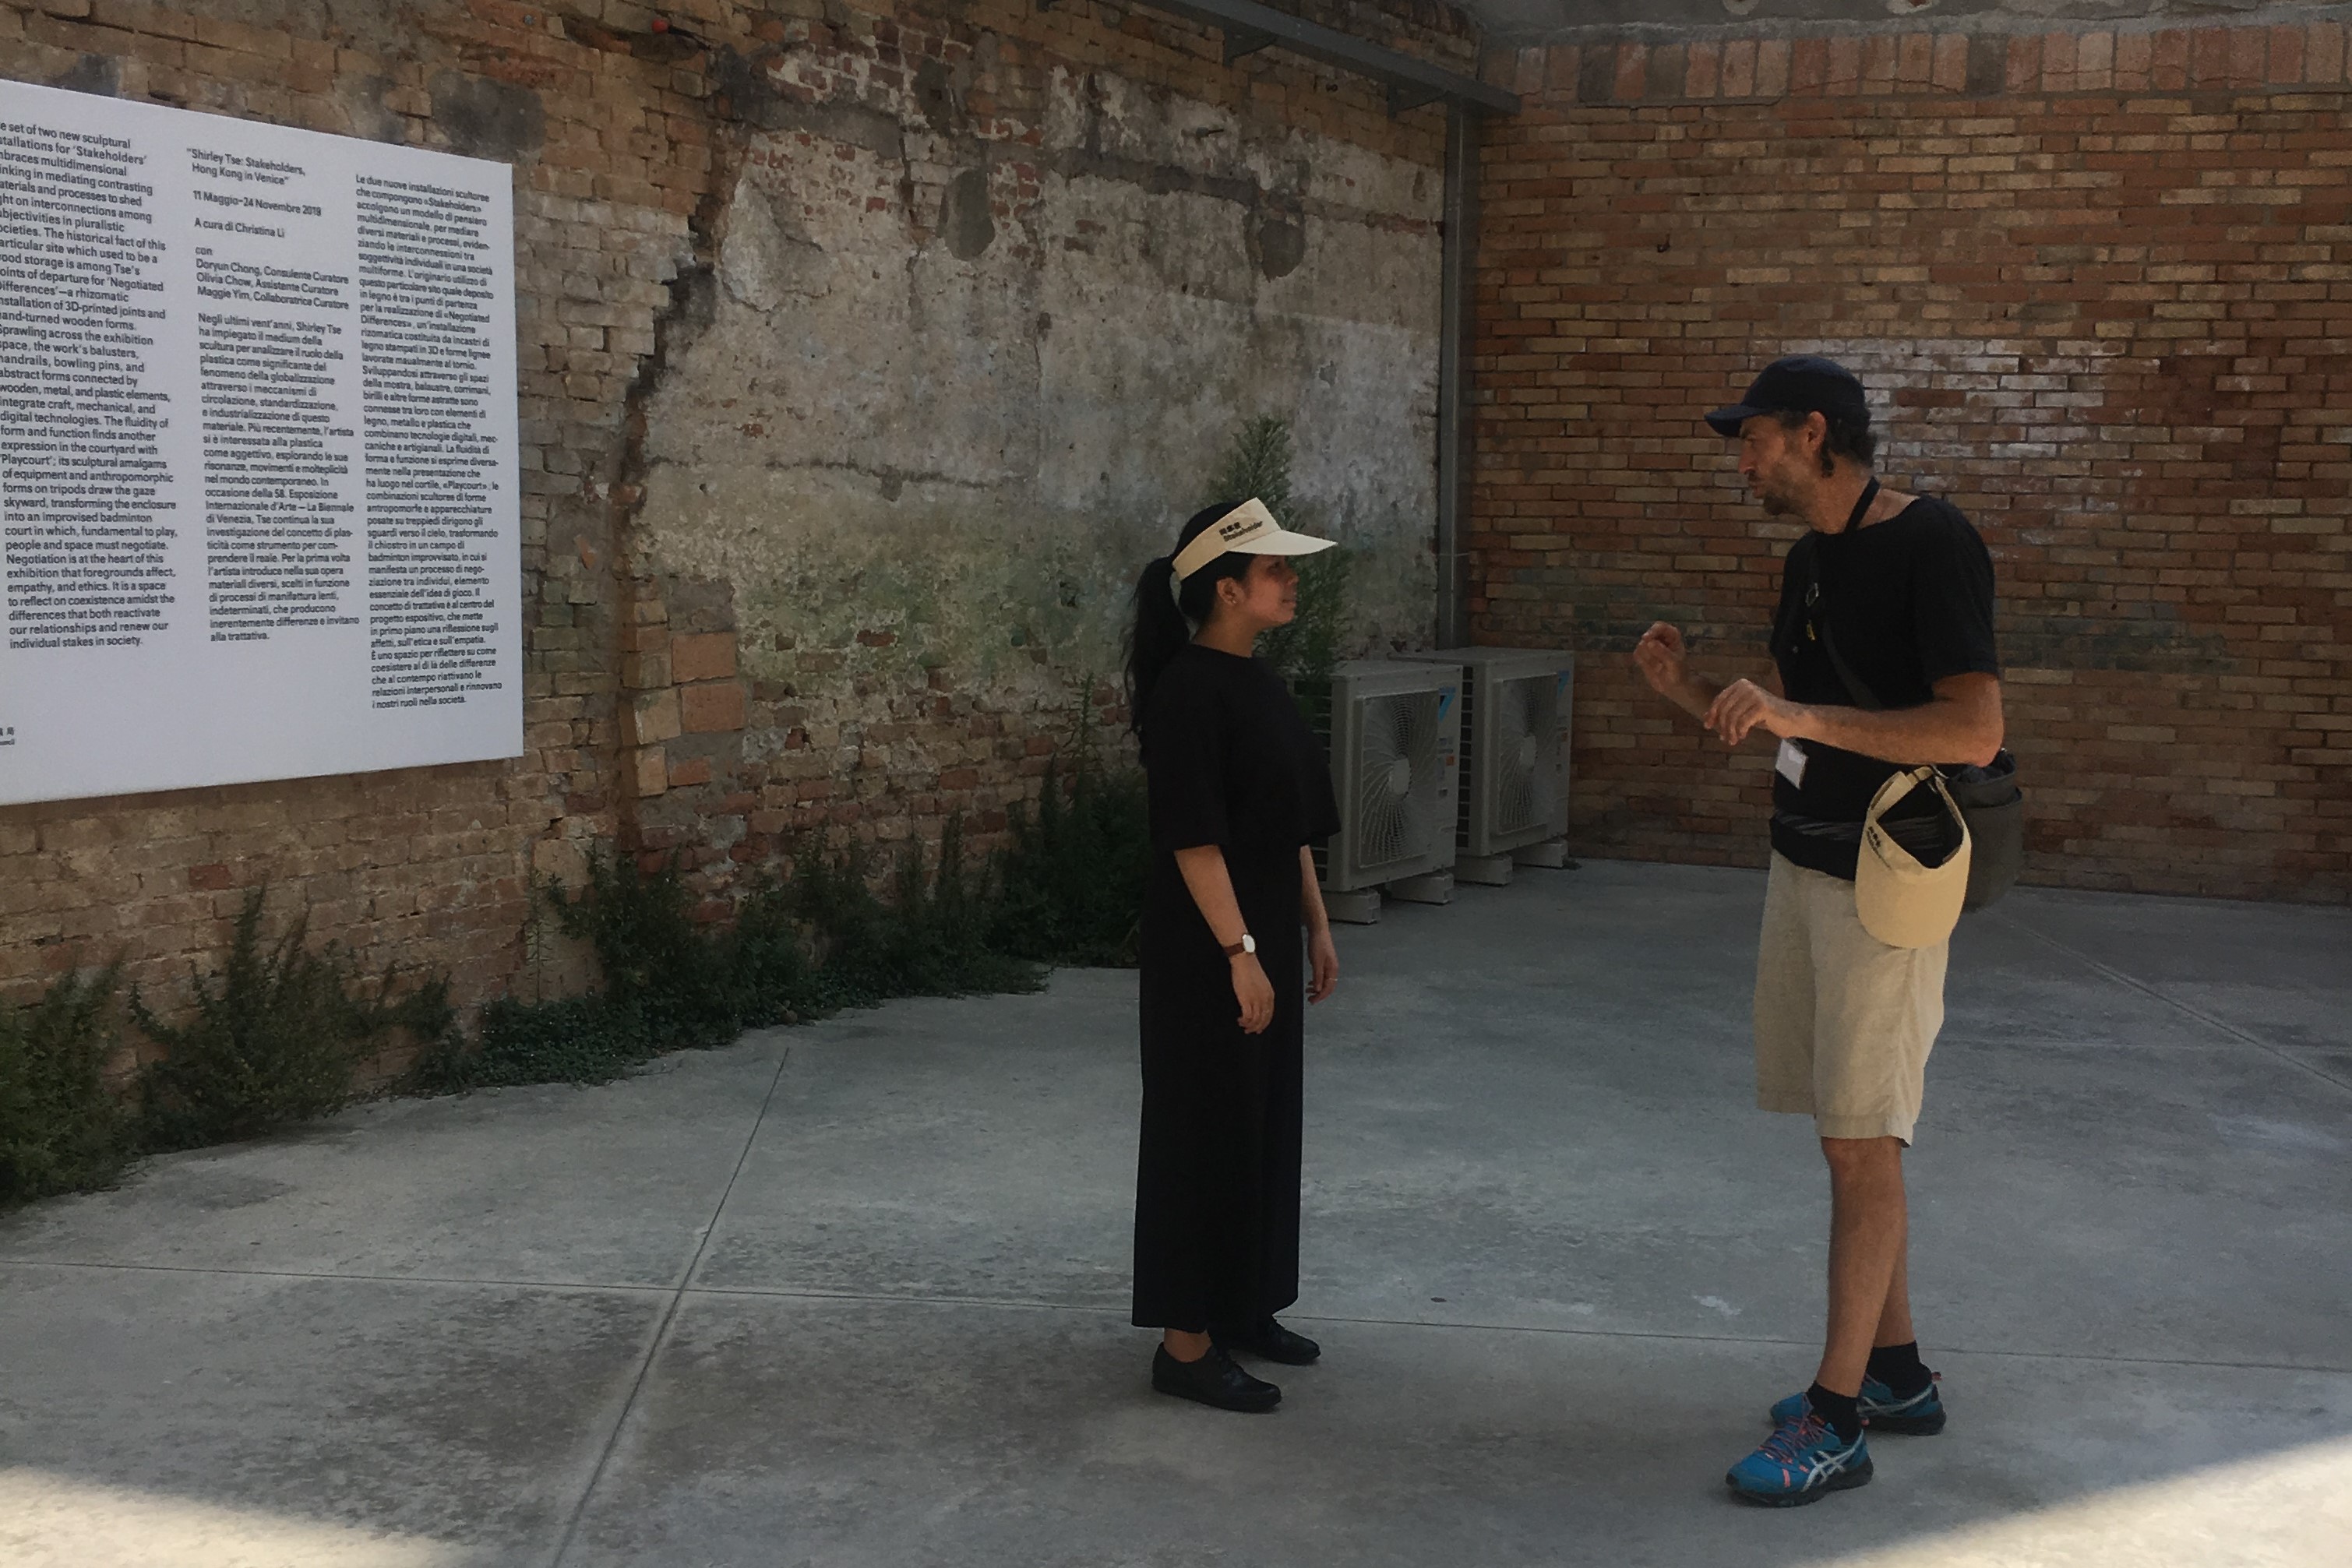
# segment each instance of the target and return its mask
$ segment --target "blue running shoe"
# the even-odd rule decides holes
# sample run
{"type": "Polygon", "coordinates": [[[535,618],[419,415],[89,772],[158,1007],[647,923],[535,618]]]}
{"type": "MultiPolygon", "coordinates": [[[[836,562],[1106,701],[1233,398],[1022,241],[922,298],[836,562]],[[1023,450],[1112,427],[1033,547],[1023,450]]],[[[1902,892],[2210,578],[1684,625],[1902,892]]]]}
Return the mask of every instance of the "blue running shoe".
{"type": "Polygon", "coordinates": [[[1864,1435],[1859,1433],[1849,1445],[1802,1401],[1797,1417],[1780,1426],[1759,1448],[1731,1469],[1725,1477],[1734,1497],[1745,1502],[1771,1507],[1790,1507],[1811,1503],[1828,1492],[1858,1487],[1870,1481],[1874,1471],[1864,1435]]]}
{"type": "MultiPolygon", "coordinates": [[[[1866,1427],[1884,1434],[1928,1436],[1942,1431],[1948,1416],[1940,1401],[1937,1385],[1941,1374],[1933,1374],[1927,1388],[1909,1398],[1897,1397],[1883,1381],[1866,1376],[1859,1393],[1859,1408],[1866,1427]]],[[[1789,1396],[1771,1407],[1769,1419],[1777,1427],[1797,1418],[1805,1411],[1803,1393],[1789,1396]]]]}

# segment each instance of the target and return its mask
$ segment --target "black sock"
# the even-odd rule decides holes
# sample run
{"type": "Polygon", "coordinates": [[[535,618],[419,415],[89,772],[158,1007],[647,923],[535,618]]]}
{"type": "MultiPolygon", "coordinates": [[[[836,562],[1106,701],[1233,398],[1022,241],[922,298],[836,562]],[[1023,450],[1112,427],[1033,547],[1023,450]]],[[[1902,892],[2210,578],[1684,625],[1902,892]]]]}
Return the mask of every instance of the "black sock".
{"type": "Polygon", "coordinates": [[[1933,1381],[1933,1375],[1920,1360],[1917,1344],[1915,1341],[1904,1344],[1876,1347],[1869,1354],[1866,1375],[1883,1383],[1899,1398],[1910,1398],[1926,1389],[1933,1381]]]}
{"type": "Polygon", "coordinates": [[[1844,1442],[1852,1442],[1861,1434],[1863,1427],[1857,1396],[1834,1394],[1816,1382],[1806,1390],[1806,1397],[1813,1412],[1822,1417],[1844,1442]]]}

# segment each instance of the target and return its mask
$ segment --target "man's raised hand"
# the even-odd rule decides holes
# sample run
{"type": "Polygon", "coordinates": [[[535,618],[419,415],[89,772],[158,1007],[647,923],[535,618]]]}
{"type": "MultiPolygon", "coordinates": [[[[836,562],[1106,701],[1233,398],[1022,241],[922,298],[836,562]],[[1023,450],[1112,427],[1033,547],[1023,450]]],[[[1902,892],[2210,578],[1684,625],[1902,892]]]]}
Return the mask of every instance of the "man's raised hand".
{"type": "Polygon", "coordinates": [[[1685,647],[1678,629],[1661,621],[1653,624],[1639,641],[1633,653],[1634,660],[1653,689],[1670,699],[1682,702],[1688,681],[1685,647]]]}

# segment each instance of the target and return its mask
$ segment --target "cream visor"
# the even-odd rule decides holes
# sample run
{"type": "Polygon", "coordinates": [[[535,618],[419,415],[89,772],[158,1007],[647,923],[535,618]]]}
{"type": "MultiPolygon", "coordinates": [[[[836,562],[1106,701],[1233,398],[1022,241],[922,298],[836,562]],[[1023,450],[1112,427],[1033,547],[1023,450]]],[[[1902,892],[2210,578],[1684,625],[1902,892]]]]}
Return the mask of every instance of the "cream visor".
{"type": "Polygon", "coordinates": [[[1229,551],[1267,555],[1302,556],[1332,548],[1337,541],[1312,538],[1283,529],[1262,501],[1254,497],[1224,515],[1202,531],[1173,558],[1174,577],[1180,582],[1229,551]]]}
{"type": "Polygon", "coordinates": [[[1871,936],[1891,946],[1911,948],[1930,946],[1948,938],[1957,925],[1967,890],[1972,848],[1963,818],[1937,769],[1923,767],[1895,774],[1876,792],[1865,817],[1855,882],[1857,914],[1871,936]],[[1927,867],[1896,841],[1880,824],[1881,816],[1918,787],[1933,788],[1961,834],[1958,848],[1941,865],[1927,867]]]}

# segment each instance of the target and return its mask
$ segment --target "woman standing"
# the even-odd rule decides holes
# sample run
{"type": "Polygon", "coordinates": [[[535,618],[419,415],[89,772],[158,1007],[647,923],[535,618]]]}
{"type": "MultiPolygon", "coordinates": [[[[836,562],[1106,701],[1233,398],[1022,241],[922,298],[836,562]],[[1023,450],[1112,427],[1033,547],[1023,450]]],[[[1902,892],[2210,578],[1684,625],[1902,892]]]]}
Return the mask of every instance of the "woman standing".
{"type": "Polygon", "coordinates": [[[1232,1351],[1296,1365],[1316,1361],[1320,1348],[1274,1318],[1297,1300],[1299,1227],[1303,999],[1322,1000],[1337,983],[1337,958],[1308,845],[1339,829],[1327,758],[1279,675],[1252,654],[1257,635],[1296,617],[1297,574],[1287,559],[1332,544],[1284,530],[1259,500],[1207,508],[1184,525],[1175,552],[1147,566],[1138,589],[1127,676],[1147,777],[1154,860],[1141,927],[1140,1005],[1143,1095],[1137,1205],[1134,1323],[1165,1331],[1152,1366],[1155,1389],[1229,1410],[1270,1411],[1281,1391],[1234,1364],[1232,1351]]]}

